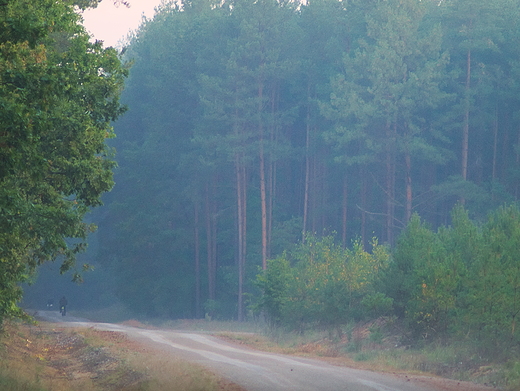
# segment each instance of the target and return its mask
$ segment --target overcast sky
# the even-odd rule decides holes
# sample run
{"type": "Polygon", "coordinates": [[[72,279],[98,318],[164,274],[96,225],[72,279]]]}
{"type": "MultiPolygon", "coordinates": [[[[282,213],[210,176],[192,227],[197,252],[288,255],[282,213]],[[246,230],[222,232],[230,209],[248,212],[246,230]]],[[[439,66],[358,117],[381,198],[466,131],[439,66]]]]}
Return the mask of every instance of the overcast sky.
{"type": "Polygon", "coordinates": [[[143,14],[150,19],[154,14],[154,8],[160,4],[162,0],[128,0],[131,6],[128,8],[122,5],[116,7],[113,0],[103,0],[97,8],[85,11],[83,15],[85,27],[95,39],[104,41],[105,47],[112,46],[116,46],[120,40],[126,38],[129,31],[137,29],[142,19],[143,14]]]}

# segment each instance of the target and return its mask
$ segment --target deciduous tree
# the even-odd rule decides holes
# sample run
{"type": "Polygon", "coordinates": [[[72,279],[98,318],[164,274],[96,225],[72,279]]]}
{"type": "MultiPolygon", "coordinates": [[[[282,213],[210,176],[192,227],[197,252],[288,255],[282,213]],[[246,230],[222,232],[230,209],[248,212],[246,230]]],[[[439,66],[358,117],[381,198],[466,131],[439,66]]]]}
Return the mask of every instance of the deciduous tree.
{"type": "MultiPolygon", "coordinates": [[[[35,1],[12,0],[0,5],[0,186],[0,261],[1,268],[0,319],[21,314],[16,304],[23,294],[17,284],[25,280],[38,266],[47,261],[60,260],[62,273],[73,267],[76,254],[84,249],[86,236],[95,228],[82,222],[89,208],[101,205],[100,195],[112,188],[112,169],[116,166],[104,141],[113,135],[110,124],[124,111],[119,102],[119,96],[126,71],[122,66],[114,49],[104,49],[100,43],[90,43],[88,35],[79,23],[81,18],[74,12],[73,2],[35,1]]],[[[76,272],[74,279],[81,278],[76,272]]]]}

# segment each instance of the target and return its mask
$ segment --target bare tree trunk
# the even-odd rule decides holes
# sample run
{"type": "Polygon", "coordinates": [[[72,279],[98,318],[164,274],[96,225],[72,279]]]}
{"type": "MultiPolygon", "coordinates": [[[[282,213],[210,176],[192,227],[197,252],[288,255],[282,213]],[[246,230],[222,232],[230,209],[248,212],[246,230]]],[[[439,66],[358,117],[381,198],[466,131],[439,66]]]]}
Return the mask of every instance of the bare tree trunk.
{"type": "Polygon", "coordinates": [[[361,182],[362,180],[361,188],[361,237],[363,248],[365,248],[367,243],[366,232],[366,220],[367,212],[366,214],[367,208],[367,182],[365,169],[363,166],[360,171],[361,173],[361,182]]]}
{"type": "MultiPolygon", "coordinates": [[[[246,260],[247,250],[247,178],[245,162],[245,157],[243,157],[244,162],[241,168],[241,172],[242,180],[241,178],[242,188],[242,206],[243,210],[242,215],[243,220],[242,227],[242,254],[241,258],[242,264],[242,281],[244,281],[245,277],[246,260]]],[[[241,321],[245,320],[244,314],[243,293],[244,295],[243,284],[242,282],[242,298],[241,313],[242,311],[241,321]]]]}
{"type": "Polygon", "coordinates": [[[328,167],[322,159],[320,162],[320,177],[319,175],[320,180],[319,189],[320,189],[319,194],[319,210],[321,215],[320,224],[320,232],[324,232],[327,226],[327,207],[326,207],[329,197],[329,189],[328,184],[326,179],[328,176],[328,167]]]}
{"type": "MultiPolygon", "coordinates": [[[[517,180],[515,188],[515,199],[519,200],[518,199],[520,196],[520,182],[517,180]]],[[[517,150],[516,153],[516,165],[519,166],[520,164],[520,151],[517,150]]],[[[518,132],[517,145],[520,145],[520,128],[519,126],[518,132]]]]}
{"type": "Polygon", "coordinates": [[[393,134],[388,123],[386,127],[387,141],[388,142],[386,154],[386,205],[386,240],[391,245],[393,244],[393,240],[395,208],[395,161],[394,152],[395,144],[394,140],[396,123],[394,122],[393,134]]]}
{"type": "Polygon", "coordinates": [[[406,175],[406,197],[405,218],[406,223],[410,220],[412,213],[412,188],[411,165],[411,157],[409,151],[406,151],[405,155],[406,175]]]}
{"type": "Polygon", "coordinates": [[[214,254],[214,241],[213,212],[212,204],[210,198],[210,187],[208,183],[206,186],[206,200],[205,204],[206,212],[206,227],[207,249],[207,258],[208,280],[208,298],[211,300],[215,300],[216,296],[216,281],[215,258],[216,254],[214,254]]]}
{"type": "Polygon", "coordinates": [[[497,178],[497,160],[498,138],[498,109],[499,108],[495,107],[495,113],[493,123],[493,134],[494,138],[493,145],[493,151],[492,172],[492,181],[495,181],[497,178]]]}
{"type": "Polygon", "coordinates": [[[237,154],[235,165],[236,172],[237,200],[237,209],[238,241],[238,260],[237,258],[238,266],[238,321],[243,321],[243,288],[244,268],[242,256],[243,254],[243,208],[242,191],[241,168],[238,156],[237,154]]]}
{"type": "MultiPolygon", "coordinates": [[[[273,157],[272,149],[268,160],[268,169],[267,192],[268,196],[267,211],[267,257],[271,258],[271,243],[273,223],[273,211],[276,194],[276,180],[277,168],[276,157],[273,157]]],[[[271,99],[271,113],[272,119],[270,129],[270,144],[273,148],[277,145],[278,139],[277,135],[278,131],[277,123],[275,120],[275,116],[278,104],[277,89],[274,88],[271,99]]]]}
{"type": "Polygon", "coordinates": [[[310,200],[310,208],[311,228],[311,232],[315,234],[317,230],[316,223],[317,213],[316,215],[317,205],[317,180],[318,160],[315,154],[312,157],[311,167],[312,175],[310,179],[310,188],[309,192],[310,200]]]}
{"type": "Polygon", "coordinates": [[[194,207],[194,239],[195,272],[195,318],[201,318],[201,292],[200,269],[200,248],[199,225],[199,205],[196,200],[194,207]]]}
{"type": "Polygon", "coordinates": [[[342,209],[342,243],[344,248],[348,247],[347,246],[347,212],[348,190],[348,179],[347,181],[348,175],[347,177],[346,173],[343,179],[343,186],[342,209]]]}
{"type": "Polygon", "coordinates": [[[246,254],[246,225],[247,221],[246,216],[246,175],[245,164],[242,157],[237,153],[235,157],[235,164],[237,187],[237,210],[238,242],[238,305],[238,321],[244,321],[244,304],[243,300],[244,292],[244,285],[246,254]]]}
{"type": "Polygon", "coordinates": [[[211,266],[213,282],[214,290],[213,296],[213,300],[217,299],[216,298],[217,284],[217,203],[216,199],[217,187],[217,176],[214,176],[212,186],[212,196],[210,200],[211,212],[211,243],[212,247],[211,252],[212,256],[211,261],[211,266]]]}
{"type": "MultiPolygon", "coordinates": [[[[508,157],[510,152],[510,137],[514,134],[513,130],[514,128],[512,125],[511,120],[510,113],[501,113],[498,110],[497,116],[501,121],[496,125],[499,126],[500,124],[499,135],[501,131],[502,133],[501,137],[498,137],[498,141],[501,145],[500,146],[501,152],[497,152],[498,155],[497,160],[497,179],[504,178],[508,177],[509,170],[510,168],[508,164],[503,164],[509,159],[505,158],[508,157]]],[[[512,184],[511,189],[514,193],[514,184],[512,184]]],[[[515,154],[515,160],[516,158],[516,152],[515,154]]]]}
{"type": "Polygon", "coordinates": [[[262,237],[262,266],[263,270],[267,270],[267,215],[266,192],[265,167],[264,156],[263,143],[263,139],[259,142],[261,143],[260,150],[260,181],[261,203],[261,215],[262,237]]]}
{"type": "Polygon", "coordinates": [[[392,173],[391,162],[391,157],[390,152],[388,149],[386,152],[386,225],[385,223],[386,231],[386,240],[389,244],[391,239],[392,211],[392,207],[393,201],[390,194],[391,192],[391,177],[392,173]]]}
{"type": "MultiPolygon", "coordinates": [[[[461,175],[463,180],[467,180],[468,166],[469,137],[469,130],[470,108],[470,99],[469,95],[471,86],[471,49],[468,49],[467,54],[467,61],[465,89],[464,116],[462,136],[461,166],[461,175]]],[[[463,205],[465,202],[464,197],[461,197],[460,201],[463,205]]]]}
{"type": "Polygon", "coordinates": [[[273,222],[273,214],[274,202],[276,194],[276,176],[277,170],[276,161],[272,160],[274,161],[270,161],[269,168],[268,179],[268,189],[269,199],[268,205],[267,224],[267,257],[270,258],[271,256],[271,245],[273,222]]]}
{"type": "MultiPolygon", "coordinates": [[[[259,144],[259,155],[260,165],[259,169],[260,179],[260,188],[261,210],[261,232],[262,248],[262,269],[267,270],[267,214],[266,191],[265,165],[264,148],[264,140],[262,119],[260,118],[258,123],[260,137],[259,144]]],[[[260,117],[261,117],[263,93],[263,84],[260,83],[258,91],[259,104],[258,113],[260,117]]]]}
{"type": "Polygon", "coordinates": [[[306,127],[305,158],[305,173],[304,194],[303,217],[302,243],[304,242],[307,229],[308,222],[309,200],[309,192],[310,170],[310,114],[310,107],[307,107],[307,120],[306,127]]]}
{"type": "Polygon", "coordinates": [[[319,194],[320,198],[320,205],[319,210],[321,215],[320,224],[320,232],[325,232],[325,229],[328,227],[327,220],[328,215],[327,210],[327,203],[329,199],[329,189],[328,184],[326,179],[328,176],[328,168],[323,159],[321,159],[320,164],[320,190],[319,194]]]}

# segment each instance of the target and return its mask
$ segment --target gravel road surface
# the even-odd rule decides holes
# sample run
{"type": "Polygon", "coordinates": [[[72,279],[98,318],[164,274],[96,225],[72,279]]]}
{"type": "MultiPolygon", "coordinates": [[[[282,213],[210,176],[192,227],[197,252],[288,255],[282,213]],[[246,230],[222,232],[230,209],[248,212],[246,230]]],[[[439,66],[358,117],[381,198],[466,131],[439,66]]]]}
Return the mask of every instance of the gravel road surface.
{"type": "Polygon", "coordinates": [[[52,322],[59,322],[70,327],[93,327],[100,330],[116,331],[126,333],[129,337],[146,343],[176,357],[198,363],[212,370],[249,391],[276,391],[280,390],[309,391],[433,391],[446,390],[453,391],[486,390],[487,388],[463,383],[451,382],[449,387],[442,383],[437,385],[417,377],[397,376],[331,365],[322,361],[272,353],[262,352],[225,342],[209,335],[189,332],[137,328],[123,325],[91,322],[87,320],[70,316],[62,317],[58,312],[46,311],[38,311],[36,317],[52,322]]]}

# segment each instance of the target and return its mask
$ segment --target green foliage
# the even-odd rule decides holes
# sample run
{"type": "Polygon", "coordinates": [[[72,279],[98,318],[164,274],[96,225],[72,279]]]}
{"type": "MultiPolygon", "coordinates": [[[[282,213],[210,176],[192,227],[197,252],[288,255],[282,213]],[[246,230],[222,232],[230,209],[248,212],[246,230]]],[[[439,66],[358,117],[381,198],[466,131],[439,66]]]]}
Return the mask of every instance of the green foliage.
{"type": "Polygon", "coordinates": [[[310,325],[317,325],[331,330],[338,329],[349,321],[361,319],[371,311],[388,310],[389,300],[381,293],[377,294],[375,283],[388,266],[389,255],[385,247],[380,245],[375,240],[372,244],[372,253],[365,252],[359,241],[353,242],[353,249],[345,249],[335,244],[333,236],[318,238],[309,234],[305,241],[292,252],[269,262],[269,268],[257,277],[257,283],[262,290],[262,295],[258,304],[258,308],[265,311],[272,326],[284,326],[292,329],[303,330],[310,325]],[[366,304],[367,312],[363,312],[362,302],[366,304]]]}
{"type": "Polygon", "coordinates": [[[505,206],[490,214],[486,222],[480,225],[469,219],[468,213],[461,205],[452,210],[452,226],[442,227],[436,232],[427,228],[417,215],[413,217],[397,244],[387,278],[386,287],[388,296],[394,299],[394,306],[397,315],[407,320],[414,338],[442,337],[447,338],[461,337],[477,341],[482,354],[503,359],[516,356],[520,341],[517,325],[520,297],[520,271],[517,252],[520,245],[520,212],[517,206],[505,206]]]}
{"type": "Polygon", "coordinates": [[[112,170],[115,165],[104,139],[114,136],[110,125],[124,110],[117,101],[126,71],[122,67],[114,49],[103,49],[101,45],[89,43],[89,36],[78,23],[79,19],[70,2],[35,1],[8,1],[0,7],[0,164],[0,321],[6,317],[21,315],[16,303],[23,294],[16,284],[26,280],[38,265],[50,260],[60,259],[62,273],[73,267],[76,254],[85,248],[84,240],[94,227],[82,221],[89,208],[100,205],[100,195],[113,187],[112,170]]]}
{"type": "Polygon", "coordinates": [[[268,267],[266,271],[258,275],[256,283],[263,293],[258,303],[256,304],[255,309],[265,311],[270,328],[280,327],[283,323],[286,309],[288,305],[289,295],[289,287],[293,278],[290,264],[285,253],[281,256],[272,260],[268,260],[268,267]]]}
{"type": "Polygon", "coordinates": [[[393,304],[393,299],[387,296],[381,292],[377,292],[372,294],[368,294],[361,300],[361,304],[368,317],[372,318],[376,318],[380,316],[384,316],[389,314],[392,310],[393,304]]]}
{"type": "Polygon", "coordinates": [[[520,334],[517,326],[518,316],[520,312],[520,273],[518,249],[520,245],[520,210],[514,206],[508,206],[499,209],[489,216],[487,223],[482,227],[482,239],[481,250],[475,262],[468,275],[468,295],[467,299],[468,311],[468,321],[478,333],[480,338],[491,339],[504,342],[509,341],[514,343],[513,347],[508,344],[508,349],[517,349],[520,341],[520,334]]]}
{"type": "MultiPolygon", "coordinates": [[[[378,159],[377,155],[390,150],[391,154],[410,153],[419,158],[442,164],[447,160],[446,151],[430,142],[430,136],[425,133],[435,131],[426,126],[427,109],[435,108],[447,96],[440,88],[439,82],[443,75],[442,71],[448,60],[446,54],[441,51],[442,34],[438,25],[432,25],[425,22],[429,3],[411,0],[382,2],[364,15],[366,23],[366,36],[360,38],[360,47],[351,55],[344,57],[344,72],[337,74],[331,81],[332,95],[321,106],[323,115],[335,122],[335,129],[324,134],[330,142],[347,148],[338,149],[338,159],[349,164],[364,164],[378,159]],[[357,153],[345,153],[351,145],[358,145],[357,153]]],[[[443,138],[437,133],[436,138],[443,138]]]]}
{"type": "MultiPolygon", "coordinates": [[[[124,54],[135,63],[123,96],[131,111],[118,124],[118,186],[108,198],[102,228],[99,260],[109,265],[118,275],[115,286],[121,300],[142,314],[167,317],[199,316],[207,298],[219,303],[221,313],[234,314],[239,285],[245,289],[241,299],[256,292],[249,278],[256,273],[264,253],[276,260],[286,249],[291,268],[301,273],[299,284],[292,284],[284,294],[298,296],[307,291],[308,300],[297,302],[269,302],[276,324],[280,306],[291,306],[292,328],[315,322],[322,305],[341,309],[341,316],[357,317],[387,313],[390,303],[398,315],[407,321],[416,335],[445,335],[470,323],[452,320],[473,299],[466,285],[473,266],[483,252],[480,230],[464,213],[481,218],[502,202],[515,200],[520,192],[519,149],[517,144],[520,67],[518,63],[518,1],[502,0],[491,2],[454,0],[437,2],[409,0],[365,1],[316,0],[303,4],[281,1],[228,1],[196,0],[162,5],[153,20],[145,20],[124,54]],[[295,265],[300,261],[292,247],[301,239],[302,232],[339,232],[344,246],[358,236],[366,249],[371,235],[392,247],[399,232],[408,226],[389,269],[364,286],[381,287],[364,291],[357,282],[341,277],[327,279],[327,267],[349,277],[359,271],[321,257],[312,268],[295,265]],[[455,163],[461,159],[460,133],[469,104],[468,176],[464,179],[455,163]],[[457,199],[464,199],[467,211],[450,213],[457,199]],[[452,218],[453,226],[436,230],[452,218]],[[319,287],[310,295],[309,286],[319,287]],[[465,90],[468,75],[471,87],[465,90]]],[[[334,252],[331,258],[351,257],[363,265],[363,254],[334,252]]]]}
{"type": "Polygon", "coordinates": [[[421,221],[418,215],[414,215],[407,227],[400,237],[394,253],[394,262],[389,273],[387,285],[389,290],[389,296],[394,298],[395,308],[398,315],[407,319],[413,332],[424,337],[446,332],[449,325],[449,316],[456,307],[461,284],[466,275],[466,264],[463,259],[468,255],[469,246],[467,240],[472,238],[473,226],[469,220],[465,211],[460,207],[453,210],[453,226],[449,229],[442,229],[435,233],[426,227],[425,223],[421,221]]]}
{"type": "Polygon", "coordinates": [[[516,361],[508,362],[502,373],[507,390],[517,390],[520,386],[520,362],[516,361]]]}

